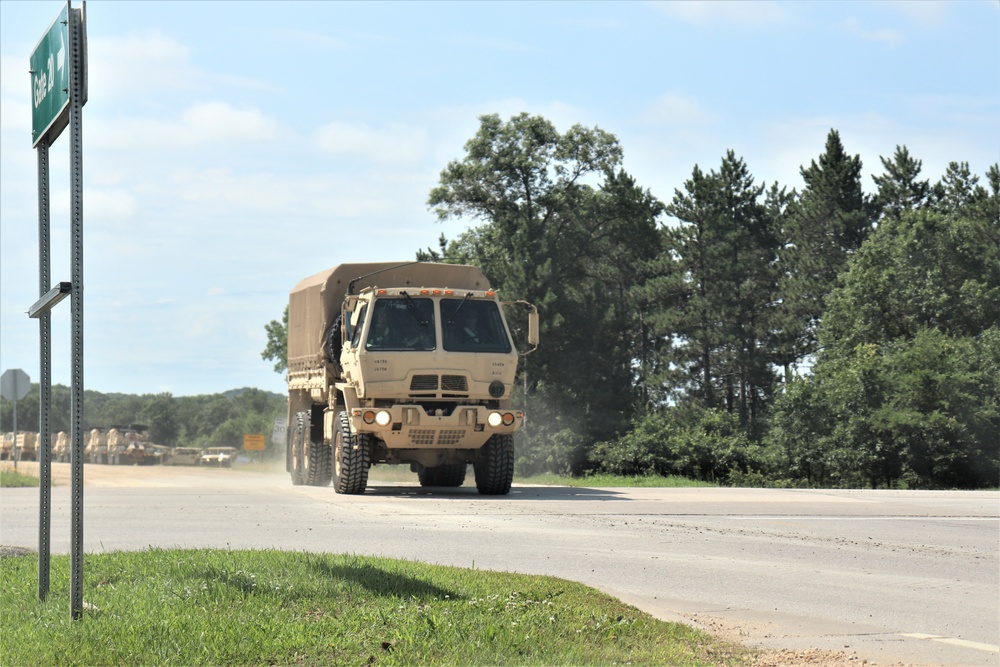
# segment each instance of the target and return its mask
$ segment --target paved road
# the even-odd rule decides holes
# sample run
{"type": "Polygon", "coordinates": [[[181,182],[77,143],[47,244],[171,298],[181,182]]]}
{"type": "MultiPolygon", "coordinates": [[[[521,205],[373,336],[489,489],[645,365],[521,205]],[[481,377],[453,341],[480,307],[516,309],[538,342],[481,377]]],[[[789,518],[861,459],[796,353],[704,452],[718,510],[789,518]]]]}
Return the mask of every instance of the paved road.
{"type": "MultiPolygon", "coordinates": [[[[430,493],[409,482],[373,482],[363,497],[338,496],[331,488],[292,487],[285,476],[225,470],[86,467],[84,549],[89,552],[166,547],[273,548],[380,555],[449,565],[560,576],[598,587],[667,620],[680,620],[736,633],[747,643],[769,648],[836,650],[881,664],[962,665],[980,667],[1000,665],[1000,492],[833,491],[721,489],[628,489],[515,486],[509,497],[481,498],[472,487],[430,493]]],[[[38,489],[1,489],[0,494],[0,544],[37,548],[38,489]]],[[[53,553],[69,552],[69,486],[60,485],[53,490],[53,553]]],[[[65,472],[57,463],[54,473],[57,482],[65,472]]]]}

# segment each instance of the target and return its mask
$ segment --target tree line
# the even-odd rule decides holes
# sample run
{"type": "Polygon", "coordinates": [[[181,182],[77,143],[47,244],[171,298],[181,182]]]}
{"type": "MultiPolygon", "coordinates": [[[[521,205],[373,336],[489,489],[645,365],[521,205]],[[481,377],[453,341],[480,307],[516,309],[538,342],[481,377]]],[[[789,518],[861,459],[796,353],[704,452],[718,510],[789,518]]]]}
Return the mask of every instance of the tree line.
{"type": "MultiPolygon", "coordinates": [[[[416,253],[418,260],[476,264],[506,298],[531,300],[542,313],[543,345],[521,364],[518,394],[530,420],[517,439],[517,473],[679,475],[722,483],[849,487],[968,488],[1000,485],[1000,170],[994,163],[982,183],[965,162],[952,162],[937,183],[921,177],[922,162],[899,145],[891,157],[879,157],[885,173],[874,177],[875,194],[867,195],[862,186],[862,160],[846,150],[836,129],[829,132],[822,154],[800,169],[803,190],[757,182],[745,160],[730,150],[708,171],[697,165],[669,201],[661,201],[622,168],[623,150],[614,134],[577,124],[562,134],[545,118],[522,113],[504,121],[496,114],[483,116],[462,157],[447,164],[427,201],[439,218],[472,221],[464,233],[416,253]]],[[[284,371],[288,313],[265,326],[269,342],[262,355],[284,371]]]]}
{"type": "MultiPolygon", "coordinates": [[[[165,393],[139,395],[115,393],[104,393],[88,390],[84,391],[84,424],[86,429],[142,424],[149,428],[152,443],[168,446],[226,446],[243,447],[243,434],[266,434],[269,448],[275,418],[286,416],[286,400],[284,396],[252,388],[242,388],[219,394],[178,397],[165,393]]],[[[50,405],[51,432],[69,431],[71,391],[67,386],[53,384],[50,405]]],[[[39,384],[34,384],[25,398],[17,402],[19,431],[37,431],[39,423],[39,384]]],[[[0,422],[7,431],[12,429],[12,402],[0,399],[0,422]]]]}
{"type": "Polygon", "coordinates": [[[714,169],[695,168],[669,201],[661,201],[622,169],[622,149],[614,134],[577,125],[562,134],[543,117],[522,114],[505,121],[496,115],[483,116],[462,157],[448,164],[427,201],[441,219],[473,220],[466,232],[418,253],[418,259],[476,264],[505,297],[532,300],[543,315],[543,345],[524,362],[522,390],[530,421],[518,443],[518,472],[674,474],[729,483],[930,488],[998,486],[1000,478],[1000,169],[993,164],[983,184],[964,162],[953,162],[935,184],[921,177],[922,163],[903,146],[881,161],[885,174],[873,177],[876,193],[867,196],[862,187],[860,156],[848,154],[836,130],[830,130],[822,154],[801,169],[802,191],[756,181],[745,159],[728,150],[714,169]]]}

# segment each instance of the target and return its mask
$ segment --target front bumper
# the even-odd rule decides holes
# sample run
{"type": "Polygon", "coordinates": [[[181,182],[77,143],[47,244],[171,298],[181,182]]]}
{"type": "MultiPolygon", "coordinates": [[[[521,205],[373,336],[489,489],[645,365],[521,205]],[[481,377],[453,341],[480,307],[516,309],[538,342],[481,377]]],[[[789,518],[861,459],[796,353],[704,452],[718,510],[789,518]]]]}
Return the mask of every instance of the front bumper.
{"type": "Polygon", "coordinates": [[[401,404],[385,408],[358,408],[350,410],[349,417],[352,432],[372,434],[382,440],[388,449],[476,449],[481,447],[495,434],[512,435],[522,427],[524,422],[524,412],[513,410],[490,409],[482,406],[458,406],[448,415],[434,411],[431,415],[420,405],[401,404]]]}

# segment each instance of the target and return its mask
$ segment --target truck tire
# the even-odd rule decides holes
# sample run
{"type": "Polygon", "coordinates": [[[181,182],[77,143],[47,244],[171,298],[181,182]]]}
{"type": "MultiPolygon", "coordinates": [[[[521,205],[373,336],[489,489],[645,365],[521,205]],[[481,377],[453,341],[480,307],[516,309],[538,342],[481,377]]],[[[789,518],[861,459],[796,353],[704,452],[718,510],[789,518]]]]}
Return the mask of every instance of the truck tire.
{"type": "Polygon", "coordinates": [[[363,494],[366,488],[370,461],[370,436],[366,434],[352,434],[346,411],[338,414],[338,429],[335,435],[335,441],[333,449],[333,484],[336,492],[342,494],[363,494]]]}
{"type": "Polygon", "coordinates": [[[327,332],[325,339],[326,352],[330,361],[336,364],[340,364],[340,355],[342,351],[341,328],[342,316],[338,314],[330,328],[327,332]]]}
{"type": "Polygon", "coordinates": [[[514,452],[513,435],[498,435],[492,436],[480,450],[474,464],[474,470],[476,485],[480,495],[505,495],[509,493],[512,483],[514,468],[514,452]]]}
{"type": "Polygon", "coordinates": [[[331,464],[331,447],[321,442],[316,442],[310,441],[308,444],[307,467],[308,471],[307,484],[311,486],[329,486],[332,477],[331,464]]]}
{"type": "Polygon", "coordinates": [[[292,485],[303,485],[307,482],[306,454],[306,443],[308,439],[309,427],[309,412],[299,412],[295,416],[291,437],[291,461],[290,472],[292,485]]]}
{"type": "Polygon", "coordinates": [[[424,487],[461,487],[465,480],[467,467],[467,463],[460,463],[458,464],[447,464],[439,466],[427,468],[422,468],[418,473],[419,484],[424,487]]]}
{"type": "Polygon", "coordinates": [[[331,480],[331,459],[330,447],[321,442],[315,442],[311,438],[310,412],[303,411],[296,414],[294,429],[293,433],[292,466],[291,476],[293,485],[328,486],[331,480]]]}

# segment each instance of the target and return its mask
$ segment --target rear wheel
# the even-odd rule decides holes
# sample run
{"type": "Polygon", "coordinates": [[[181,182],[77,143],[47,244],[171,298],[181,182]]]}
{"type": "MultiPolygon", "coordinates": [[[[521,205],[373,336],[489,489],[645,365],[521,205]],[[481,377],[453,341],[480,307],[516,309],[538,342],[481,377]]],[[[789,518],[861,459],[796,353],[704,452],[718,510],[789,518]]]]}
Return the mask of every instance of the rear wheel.
{"type": "Polygon", "coordinates": [[[418,474],[420,485],[426,487],[430,486],[441,487],[460,487],[464,482],[466,476],[467,464],[463,462],[458,464],[447,464],[434,467],[426,468],[421,469],[418,474]]]}
{"type": "Polygon", "coordinates": [[[338,414],[338,424],[333,451],[333,484],[336,492],[343,494],[362,494],[366,490],[368,473],[370,465],[370,448],[371,436],[367,434],[352,434],[346,411],[338,414]]]}
{"type": "Polygon", "coordinates": [[[514,468],[514,452],[513,435],[497,435],[492,436],[480,450],[474,465],[475,481],[479,493],[485,495],[505,495],[509,493],[512,483],[514,468]]]}
{"type": "Polygon", "coordinates": [[[292,433],[291,452],[291,480],[293,485],[302,485],[306,483],[307,477],[306,457],[307,453],[306,443],[308,439],[309,429],[309,412],[300,412],[295,415],[292,433]]]}
{"type": "Polygon", "coordinates": [[[331,468],[331,447],[321,442],[309,441],[307,450],[308,452],[307,459],[308,473],[307,484],[314,486],[327,486],[330,484],[332,475],[331,468]]]}

